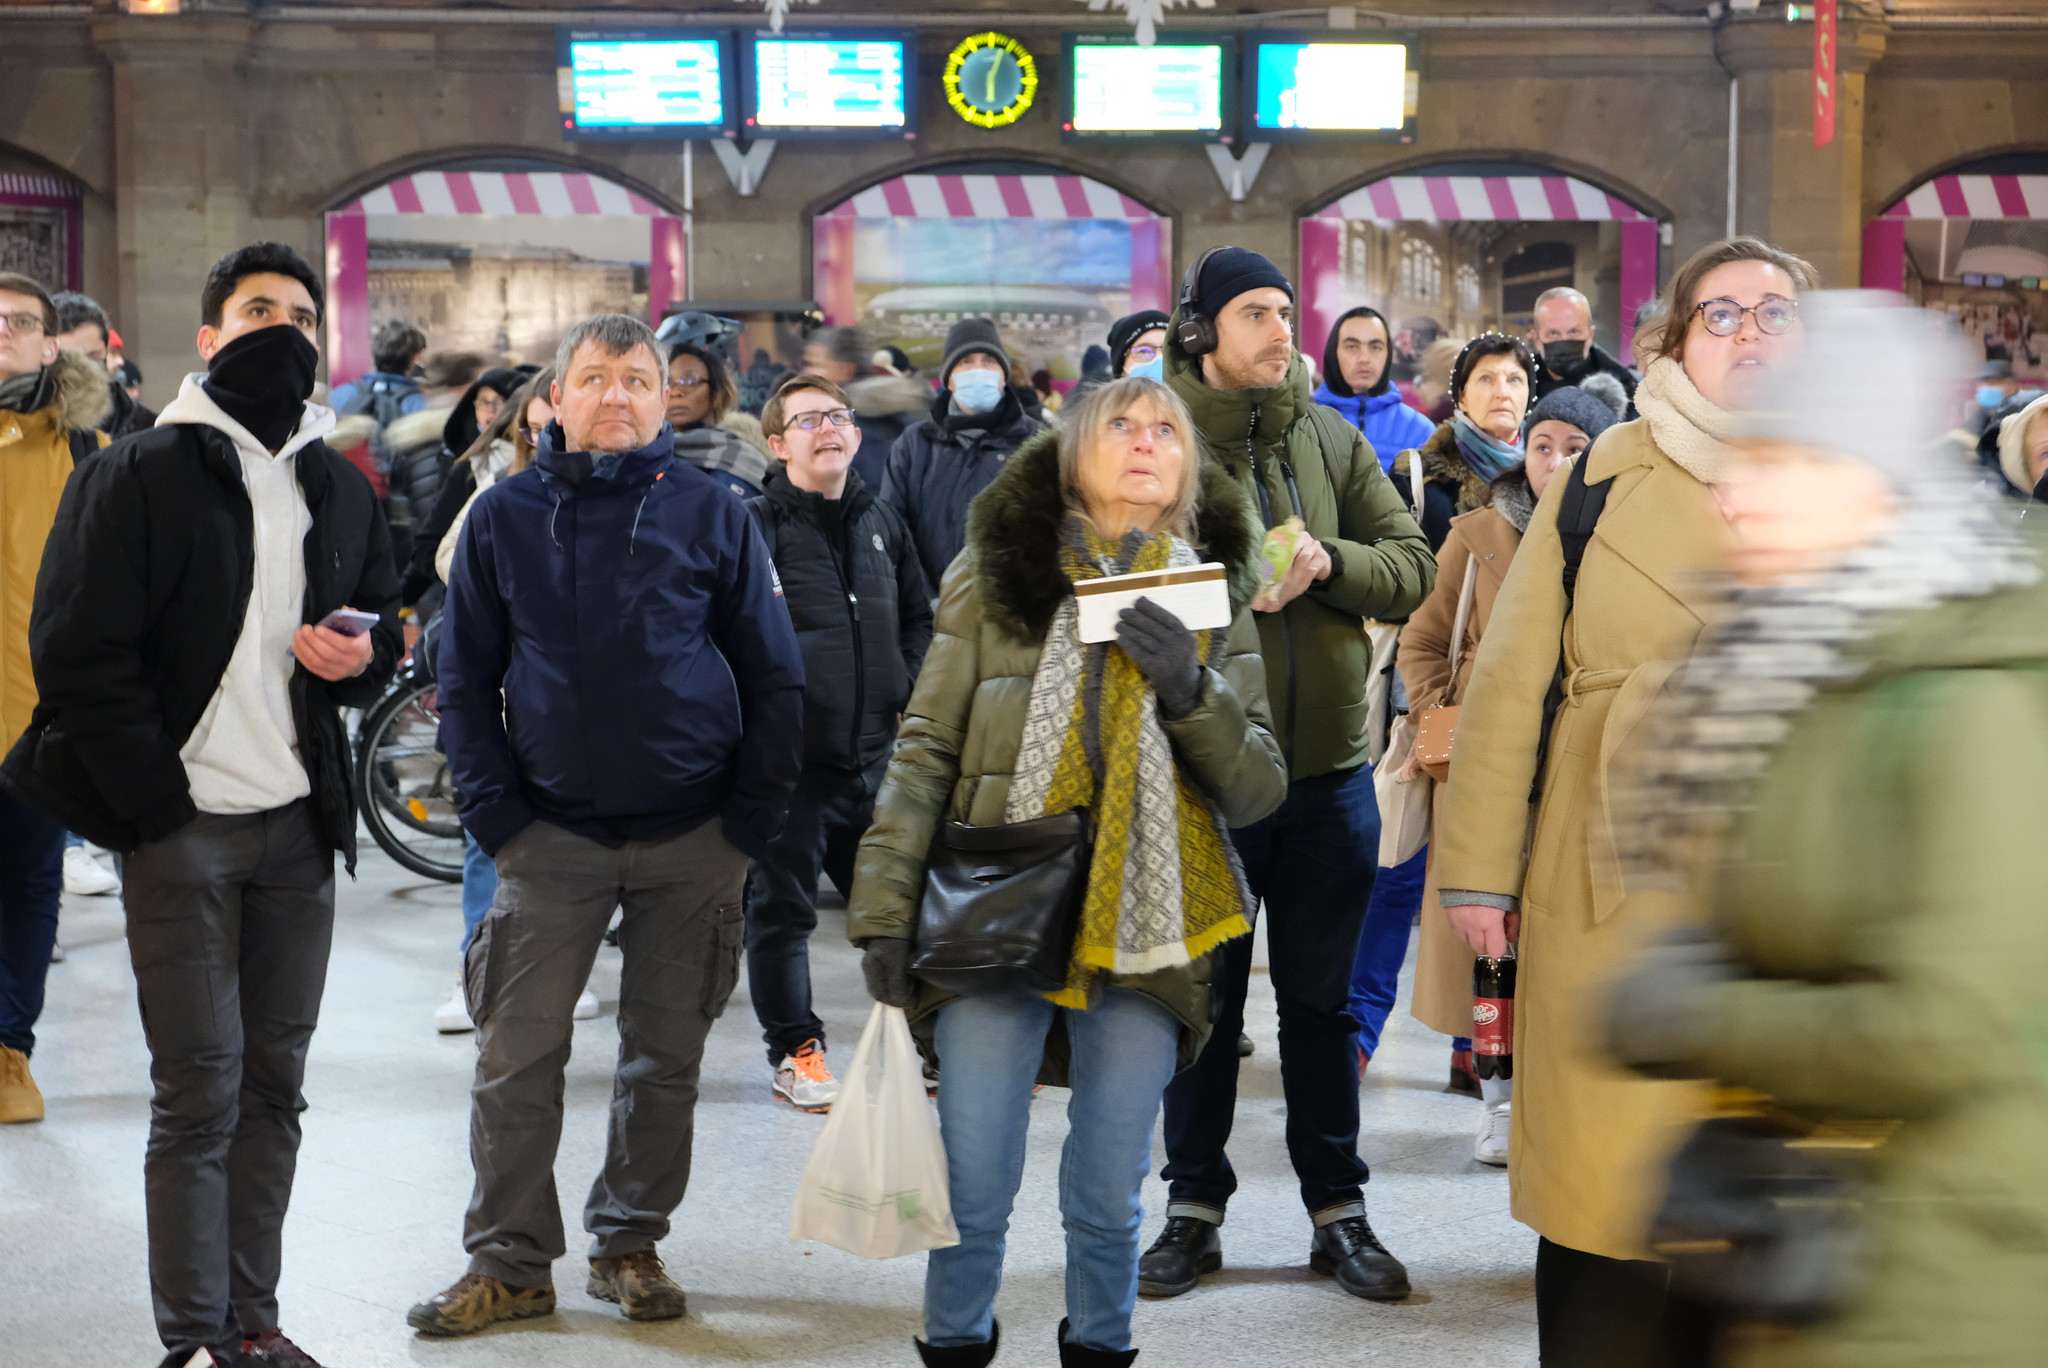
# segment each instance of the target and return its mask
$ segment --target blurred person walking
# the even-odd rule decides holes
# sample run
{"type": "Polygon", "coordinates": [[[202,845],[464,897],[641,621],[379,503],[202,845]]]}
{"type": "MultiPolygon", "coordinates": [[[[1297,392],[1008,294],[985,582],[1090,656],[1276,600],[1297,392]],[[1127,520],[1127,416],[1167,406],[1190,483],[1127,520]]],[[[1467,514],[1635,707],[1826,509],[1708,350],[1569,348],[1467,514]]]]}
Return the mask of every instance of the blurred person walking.
{"type": "MultiPolygon", "coordinates": [[[[1778,1133],[1823,1143],[1796,1153],[1807,1172],[1820,1160],[1847,1184],[1852,1241],[1816,1267],[1813,1248],[1750,1238],[1755,1198],[1723,1206],[1771,1267],[1823,1275],[1813,1317],[1788,1329],[1751,1298],[1711,1298],[1734,1327],[1715,1362],[1741,1368],[1904,1368],[1935,1363],[2010,1368],[2039,1363],[2048,1339],[2048,1199],[2032,1164],[2048,1119],[2041,985],[2048,972],[2048,923],[2033,912],[2048,874],[2038,817],[2048,799],[2048,597],[2038,536],[2023,536],[1967,469],[1934,455],[1969,366],[1939,322],[1893,295],[1831,291],[1803,299],[1807,346],[1774,376],[1718,494],[1733,533],[1735,590],[1728,612],[1677,681],[1642,790],[1640,854],[1702,920],[1651,949],[1615,992],[1606,1037],[1619,1058],[1659,1078],[1708,1078],[1751,1093],[1778,1133]]],[[[1783,1164],[1703,1169],[1687,1149],[1673,1182],[1801,1194],[1783,1164]]],[[[1704,1259],[1689,1286],[1726,1293],[1704,1259]]]]}
{"type": "Polygon", "coordinates": [[[382,692],[400,651],[397,581],[375,495],[359,473],[321,440],[336,419],[311,402],[325,290],[312,268],[288,246],[257,242],[217,261],[203,285],[198,348],[208,370],[189,375],[155,427],[82,462],[68,485],[43,557],[31,636],[41,702],[0,771],[10,794],[123,857],[125,921],[154,1084],[145,1183],[151,1290],[167,1368],[181,1368],[202,1349],[218,1364],[314,1365],[278,1328],[282,1233],[299,1149],[305,1063],[325,984],[333,926],[335,852],[355,871],[356,808],[340,708],[369,706],[382,692]],[[348,610],[359,620],[330,627],[328,615],[348,610]]]}
{"type": "Polygon", "coordinates": [[[992,320],[970,317],[954,324],[949,331],[938,379],[942,390],[930,403],[928,416],[902,434],[889,454],[881,484],[881,497],[898,511],[910,528],[927,581],[936,586],[965,543],[968,507],[1027,438],[1045,429],[1045,424],[1027,415],[1009,381],[1010,359],[992,320]]]}
{"type": "MultiPolygon", "coordinates": [[[[38,700],[31,632],[35,581],[68,478],[78,463],[97,453],[107,440],[100,430],[114,408],[106,378],[80,351],[60,344],[62,318],[49,294],[32,277],[0,272],[0,573],[0,745],[11,745],[28,728],[38,700]]],[[[29,1066],[56,939],[67,861],[65,827],[18,795],[0,786],[0,1124],[40,1121],[46,1108],[29,1066]]]]}
{"type": "Polygon", "coordinates": [[[403,416],[427,407],[429,402],[414,374],[428,344],[425,334],[417,327],[402,320],[391,319],[380,325],[373,336],[371,349],[373,369],[355,380],[336,386],[329,395],[330,403],[339,418],[366,414],[382,429],[403,416]]]}
{"type": "MultiPolygon", "coordinates": [[[[1543,360],[1533,391],[1537,400],[1560,387],[1578,386],[1595,374],[1610,376],[1622,387],[1632,408],[1623,417],[1635,417],[1632,407],[1638,380],[1634,372],[1595,343],[1591,303],[1580,290],[1562,285],[1545,290],[1535,301],[1529,341],[1543,360]]],[[[1651,342],[1640,339],[1637,346],[1647,353],[1651,342]]]]}
{"type": "Polygon", "coordinates": [[[870,490],[880,494],[889,455],[902,435],[921,422],[930,409],[933,397],[930,385],[908,372],[908,357],[900,352],[904,367],[884,370],[874,362],[878,353],[866,331],[850,326],[817,328],[805,340],[803,371],[834,383],[844,389],[855,412],[861,437],[853,469],[870,490]]]}
{"type": "MultiPolygon", "coordinates": [[[[384,473],[394,550],[413,597],[406,600],[409,607],[424,588],[419,579],[415,547],[455,453],[466,450],[481,429],[474,415],[474,396],[489,367],[486,357],[473,351],[429,355],[422,383],[423,405],[384,426],[370,441],[379,469],[384,473]]],[[[503,388],[492,385],[493,400],[499,400],[519,383],[516,374],[504,372],[503,388]]]]}
{"type": "Polygon", "coordinates": [[[881,774],[932,634],[931,596],[902,518],[867,487],[853,466],[863,439],[846,392],[821,376],[797,375],[785,379],[764,407],[761,422],[781,467],[768,474],[765,494],[748,502],[774,560],[803,659],[805,677],[803,766],[782,831],[753,870],[747,903],[747,963],[750,992],[772,1070],[771,1091],[801,1111],[827,1111],[840,1089],[827,1064],[825,1027],[813,1008],[807,943],[817,927],[816,897],[822,868],[844,892],[853,888],[853,850],[868,827],[881,774]]]}
{"type": "MultiPolygon", "coordinates": [[[[1279,811],[1231,833],[1254,897],[1264,899],[1272,987],[1278,1000],[1288,1151],[1313,1229],[1309,1263],[1355,1296],[1394,1301],[1409,1293],[1408,1273],[1374,1236],[1361,1191],[1369,1175],[1357,1147],[1359,1092],[1349,977],[1376,869],[1380,822],[1368,756],[1366,688],[1371,662],[1363,619],[1406,617],[1427,595],[1434,571],[1427,544],[1359,432],[1312,398],[1308,365],[1293,346],[1293,286],[1270,260],[1240,247],[1207,251],[1185,275],[1167,343],[1166,382],[1193,414],[1208,456],[1256,507],[1262,530],[1299,518],[1307,533],[1259,608],[1260,649],[1290,783],[1279,811]]],[[[1170,1203],[1165,1227],[1141,1260],[1141,1288],[1147,1296],[1179,1296],[1222,1265],[1220,1227],[1237,1181],[1226,1151],[1234,1117],[1242,1024],[1252,960],[1250,937],[1231,942],[1219,956],[1215,1033],[1197,1061],[1167,1090],[1164,1130],[1170,1203]]]]}
{"type": "Polygon", "coordinates": [[[1314,393],[1315,402],[1334,409],[1360,430],[1385,470],[1391,470],[1396,454],[1424,445],[1434,431],[1428,419],[1407,404],[1393,383],[1391,373],[1392,345],[1390,329],[1383,315],[1371,308],[1357,307],[1339,316],[1329,335],[1322,360],[1323,383],[1314,393]]]}
{"type": "Polygon", "coordinates": [[[1162,1089],[1198,1055],[1215,1022],[1211,985],[1218,945],[1247,941],[1254,901],[1224,828],[1264,819],[1285,796],[1284,772],[1265,708],[1258,639],[1246,606],[1257,587],[1258,531],[1246,495],[1219,465],[1204,464],[1186,407],[1158,382],[1128,377],[1086,395],[1060,433],[1032,437],[972,507],[965,549],[945,575],[935,634],[862,847],[848,924],[875,998],[910,1010],[924,1046],[941,1067],[938,1102],[960,1244],[928,1255],[921,1360],[948,1368],[978,1368],[994,1358],[1000,1334],[994,1315],[1010,1214],[1021,1179],[1034,1080],[1073,1089],[1058,1194],[1067,1237],[1067,1317],[1059,1329],[1060,1363],[1095,1368],[1130,1364],[1143,1184],[1162,1089]],[[910,974],[929,847],[944,821],[991,828],[1076,810],[1090,809],[1096,829],[1066,988],[1045,996],[1017,990],[953,997],[910,974]],[[1105,575],[1207,562],[1227,567],[1233,627],[1195,633],[1148,599],[1122,613],[1115,644],[1083,645],[1078,637],[1075,586],[1105,575]]]}
{"type": "MultiPolygon", "coordinates": [[[[414,608],[421,624],[438,613],[445,583],[435,566],[439,544],[452,518],[474,492],[475,463],[465,459],[478,450],[485,433],[497,432],[501,441],[507,425],[500,422],[514,396],[528,380],[528,371],[497,367],[483,373],[462,395],[439,428],[440,444],[429,481],[424,454],[419,454],[397,489],[410,501],[431,494],[426,502],[411,505],[417,517],[403,592],[405,605],[414,608]]],[[[413,424],[408,423],[396,429],[402,439],[413,424]]]]}
{"type": "MultiPolygon", "coordinates": [[[[1497,598],[1537,505],[1561,466],[1580,457],[1617,419],[1611,408],[1573,386],[1554,390],[1530,412],[1524,444],[1525,461],[1494,480],[1488,505],[1455,517],[1439,553],[1435,589],[1402,630],[1398,659],[1411,713],[1417,715],[1464,695],[1497,598]],[[1453,640],[1462,601],[1466,620],[1463,638],[1453,640]]],[[[1421,921],[1411,1011],[1425,1026],[1452,1037],[1453,1073],[1470,1077],[1487,1105],[1473,1153],[1476,1161],[1500,1167],[1508,1161],[1512,1079],[1478,1079],[1471,1060],[1474,954],[1442,915],[1431,867],[1421,901],[1421,921]]],[[[1440,815],[1447,784],[1439,784],[1433,801],[1440,815]]]]}
{"type": "Polygon", "coordinates": [[[1474,953],[1499,958],[1513,942],[1520,947],[1510,1168],[1513,1215],[1540,1234],[1536,1269],[1540,1336],[1546,1368],[1615,1368],[1655,1362],[1694,1328],[1666,1315],[1663,1268],[1649,1261],[1644,1235],[1680,1119],[1697,1099],[1686,1085],[1646,1082],[1623,1071],[1599,1047],[1593,1022],[1600,994],[1642,929],[1627,913],[1610,812],[1610,769],[1670,673],[1693,649],[1714,608],[1703,577],[1726,553],[1729,532],[1715,493],[1731,468],[1739,411],[1799,340],[1799,296],[1814,279],[1806,262],[1754,238],[1735,238],[1703,247],[1676,272],[1668,288],[1671,319],[1636,397],[1644,418],[1611,428],[1536,509],[1494,608],[1465,696],[1436,838],[1436,872],[1444,914],[1474,953]]]}
{"type": "Polygon", "coordinates": [[[621,911],[620,1049],[604,1166],[583,1209],[591,1240],[588,1291],[635,1320],[676,1319],[687,1308],[655,1250],[687,1185],[698,1075],[706,1036],[736,985],[743,932],[742,891],[748,858],[766,855],[800,771],[802,664],[772,565],[744,505],[675,453],[665,419],[667,355],[651,329],[632,317],[606,313],[577,324],[559,345],[551,399],[558,417],[542,434],[534,467],[496,482],[474,502],[457,545],[439,659],[442,730],[465,826],[498,864],[497,896],[466,951],[465,987],[479,1047],[470,1129],[476,1182],[463,1233],[469,1272],[406,1317],[425,1335],[458,1335],[554,1310],[551,1264],[566,1251],[554,1178],[574,1009],[615,909],[621,911]]]}

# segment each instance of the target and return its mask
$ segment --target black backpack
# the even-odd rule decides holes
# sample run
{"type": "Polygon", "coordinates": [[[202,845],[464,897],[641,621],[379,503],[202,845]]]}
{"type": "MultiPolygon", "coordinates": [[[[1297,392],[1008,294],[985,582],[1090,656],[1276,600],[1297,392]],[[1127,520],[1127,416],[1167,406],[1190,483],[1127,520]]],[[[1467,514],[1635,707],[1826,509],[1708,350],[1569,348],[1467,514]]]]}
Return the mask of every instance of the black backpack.
{"type": "MultiPolygon", "coordinates": [[[[1563,557],[1562,580],[1566,602],[1564,621],[1568,622],[1574,609],[1576,584],[1587,548],[1615,478],[1589,484],[1585,471],[1591,452],[1591,447],[1570,465],[1560,500],[1556,525],[1563,557]]],[[[1558,664],[1544,703],[1535,774],[1530,795],[1532,805],[1540,799],[1553,726],[1564,699],[1565,663],[1562,639],[1560,635],[1558,664]]]]}
{"type": "Polygon", "coordinates": [[[394,379],[385,375],[375,379],[359,382],[349,401],[338,413],[339,417],[366,415],[372,417],[381,429],[403,415],[403,405],[406,399],[419,392],[418,384],[409,378],[394,379]]]}

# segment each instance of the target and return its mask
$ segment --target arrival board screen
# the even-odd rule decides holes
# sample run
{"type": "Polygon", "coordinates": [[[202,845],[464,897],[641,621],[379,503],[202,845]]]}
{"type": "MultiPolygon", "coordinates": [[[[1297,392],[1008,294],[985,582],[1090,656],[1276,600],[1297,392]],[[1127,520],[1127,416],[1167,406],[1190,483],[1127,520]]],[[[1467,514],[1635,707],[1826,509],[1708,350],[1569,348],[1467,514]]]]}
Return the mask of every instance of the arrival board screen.
{"type": "Polygon", "coordinates": [[[906,48],[902,41],[858,39],[784,39],[763,37],[755,41],[755,123],[763,129],[789,128],[898,130],[906,126],[906,48]]]}
{"type": "Polygon", "coordinates": [[[1253,98],[1256,130],[1358,131],[1402,129],[1407,117],[1407,47],[1400,44],[1292,42],[1258,42],[1255,49],[1253,98]]]}
{"type": "Polygon", "coordinates": [[[715,127],[725,122],[721,46],[715,37],[649,41],[571,40],[569,65],[572,83],[573,115],[577,128],[641,128],[653,130],[683,126],[715,127]]]}
{"type": "Polygon", "coordinates": [[[1131,44],[1076,44],[1073,50],[1073,131],[1078,132],[1219,132],[1223,123],[1223,77],[1225,54],[1221,44],[1180,44],[1161,42],[1147,48],[1131,44]]]}

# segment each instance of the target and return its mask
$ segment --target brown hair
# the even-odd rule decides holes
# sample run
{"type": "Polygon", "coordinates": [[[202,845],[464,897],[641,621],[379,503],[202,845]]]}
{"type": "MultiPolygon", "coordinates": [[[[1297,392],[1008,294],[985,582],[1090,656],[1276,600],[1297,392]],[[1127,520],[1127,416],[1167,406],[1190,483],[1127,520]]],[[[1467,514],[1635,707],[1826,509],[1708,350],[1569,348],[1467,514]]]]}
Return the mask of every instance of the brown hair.
{"type": "Polygon", "coordinates": [[[805,373],[794,373],[781,380],[764,405],[760,416],[764,436],[772,437],[782,435],[787,427],[785,408],[787,399],[797,393],[810,390],[824,394],[844,407],[852,408],[852,403],[845,391],[837,384],[823,377],[805,373]]]}
{"type": "MultiPolygon", "coordinates": [[[[1803,259],[1753,236],[1739,236],[1712,243],[1700,249],[1675,271],[1663,295],[1663,323],[1647,353],[1651,359],[1668,359],[1681,364],[1703,279],[1720,266],[1742,261],[1759,261],[1778,268],[1789,277],[1798,293],[1817,289],[1818,277],[1812,265],[1803,259]]],[[[1637,344],[1638,355],[1646,354],[1640,337],[1637,344]]]]}
{"type": "Polygon", "coordinates": [[[555,372],[552,366],[543,368],[526,380],[507,400],[498,417],[484,429],[462,458],[475,464],[484,461],[495,442],[501,439],[509,439],[513,445],[513,457],[505,474],[516,474],[533,464],[535,448],[525,435],[526,411],[534,399],[548,399],[555,372]]]}
{"type": "Polygon", "coordinates": [[[42,316],[46,337],[54,339],[59,330],[57,312],[51,296],[37,280],[24,274],[0,271],[0,291],[15,293],[37,299],[41,303],[42,316]]]}
{"type": "Polygon", "coordinates": [[[1057,450],[1062,496],[1068,508],[1088,516],[1080,491],[1079,470],[1084,456],[1106,424],[1142,399],[1150,402],[1170,416],[1182,438],[1184,450],[1181,487],[1163,514],[1156,529],[1192,541],[1199,504],[1201,439],[1186,403],[1172,389],[1147,377],[1128,376],[1105,383],[1089,391],[1071,410],[1062,414],[1057,450]]]}

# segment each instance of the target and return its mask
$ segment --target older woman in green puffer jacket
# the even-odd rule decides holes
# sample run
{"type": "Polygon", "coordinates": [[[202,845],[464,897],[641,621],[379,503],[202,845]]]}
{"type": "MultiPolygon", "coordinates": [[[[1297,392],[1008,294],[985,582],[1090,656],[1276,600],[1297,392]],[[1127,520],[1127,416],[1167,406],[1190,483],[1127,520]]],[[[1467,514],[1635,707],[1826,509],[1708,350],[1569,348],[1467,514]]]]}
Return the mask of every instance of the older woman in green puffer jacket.
{"type": "MultiPolygon", "coordinates": [[[[1665,869],[1703,871],[1704,924],[1652,949],[1617,990],[1608,1037],[1617,1057],[1649,1073],[1710,1078],[1762,1098],[1788,1131],[1850,1132],[1873,1148],[1799,1152],[1850,1155],[1869,1262],[1812,1259],[1842,1279],[1820,1323],[1754,1334],[1767,1309],[1726,1293],[1715,1241],[1748,1238],[1706,1206],[1672,1207],[1676,1288],[1698,1292],[1729,1326],[1716,1362],[1751,1368],[2019,1368],[2048,1361],[2048,1189],[2038,1174],[2042,1135],[2048,1134],[2048,839],[2048,592],[2040,552],[1935,444],[1965,374],[1923,313],[1872,294],[1806,295],[1806,350],[1786,367],[1720,500],[1735,535],[1738,583],[1727,620],[1682,677],[1644,796],[1641,848],[1665,869]]],[[[1675,1175],[1726,1180],[1736,1167],[1681,1156],[1675,1175]]]]}
{"type": "Polygon", "coordinates": [[[847,921],[877,1000],[909,1008],[922,1045],[942,1064],[939,1108],[960,1245],[928,1256],[924,1362],[974,1368],[993,1357],[1004,1232],[1019,1183],[1034,1080],[1073,1088],[1059,1199],[1068,1232],[1070,1317],[1058,1336],[1062,1364],[1128,1365],[1143,1180],[1162,1094],[1173,1073],[1195,1058],[1211,1027],[1210,964],[1215,946],[1249,931],[1253,908],[1226,829],[1265,818],[1283,801],[1287,776],[1267,716],[1259,642],[1246,605],[1257,589],[1260,534],[1245,496],[1220,468],[1202,462],[1185,406],[1157,381],[1130,377],[1095,390],[1062,426],[1023,445],[969,511],[967,548],[945,574],[932,641],[860,852],[847,921]],[[1096,830],[1067,989],[1045,996],[1016,992],[950,998],[907,974],[932,835],[943,821],[993,827],[1087,807],[1096,830]],[[1077,638],[1075,583],[1109,574],[1193,566],[1210,560],[1226,567],[1233,621],[1228,631],[1191,632],[1149,600],[1123,612],[1115,643],[1085,646],[1077,638]]]}

